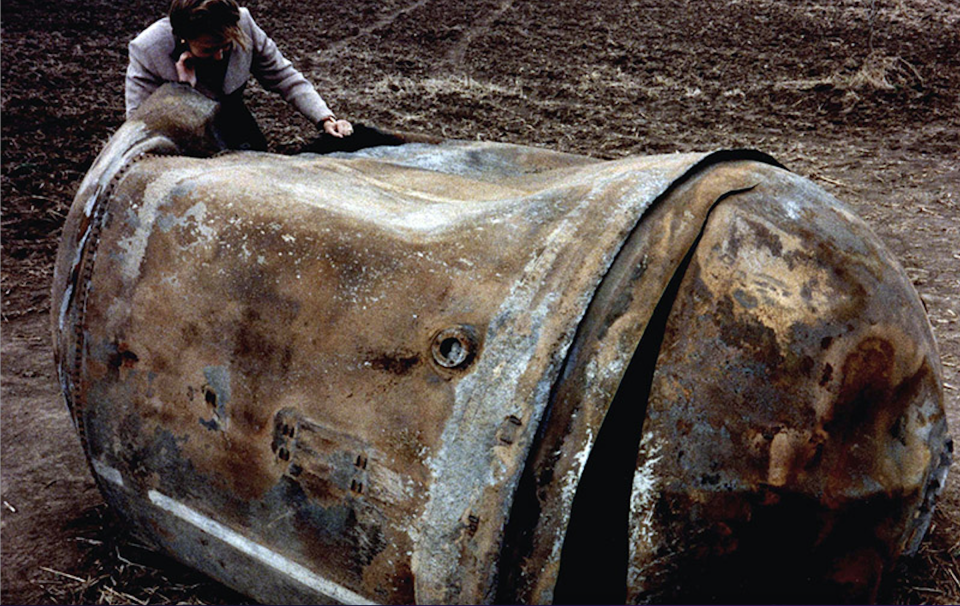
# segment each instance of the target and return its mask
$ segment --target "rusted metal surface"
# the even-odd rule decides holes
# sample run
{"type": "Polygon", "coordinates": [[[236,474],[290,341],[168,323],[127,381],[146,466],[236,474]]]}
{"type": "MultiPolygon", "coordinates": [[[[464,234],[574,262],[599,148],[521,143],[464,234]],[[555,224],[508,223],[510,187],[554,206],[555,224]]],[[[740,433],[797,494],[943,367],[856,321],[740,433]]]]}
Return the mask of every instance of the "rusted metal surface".
{"type": "Polygon", "coordinates": [[[210,156],[217,140],[209,126],[216,108],[177,86],[163,90],[113,137],[81,187],[66,225],[54,285],[53,329],[63,389],[104,495],[148,541],[261,601],[426,603],[541,602],[568,599],[584,570],[576,545],[597,529],[616,533],[613,582],[617,599],[642,600],[681,594],[673,571],[694,569],[717,545],[704,537],[721,525],[750,536],[752,511],[793,516],[770,503],[803,499],[803,524],[825,524],[885,494],[888,505],[861,526],[877,535],[830,539],[830,555],[858,560],[879,541],[883,568],[923,533],[925,521],[913,522],[946,451],[937,354],[921,306],[904,275],[863,226],[824,193],[754,151],[599,160],[519,146],[449,141],[374,148],[349,154],[284,156],[246,152],[210,156]],[[598,501],[616,502],[612,526],[592,526],[598,501]]]}
{"type": "Polygon", "coordinates": [[[629,600],[658,602],[665,596],[711,597],[718,593],[771,599],[786,586],[797,587],[796,599],[830,597],[856,602],[873,600],[882,573],[903,550],[915,551],[931,514],[930,489],[940,487],[949,461],[939,359],[921,303],[902,270],[863,223],[808,182],[786,172],[761,170],[764,176],[752,190],[731,197],[716,207],[681,283],[660,350],[645,419],[633,489],[630,524],[629,600]],[[690,588],[676,573],[704,570],[703,585],[690,588]],[[817,586],[803,586],[806,578],[818,579],[817,586]]]}

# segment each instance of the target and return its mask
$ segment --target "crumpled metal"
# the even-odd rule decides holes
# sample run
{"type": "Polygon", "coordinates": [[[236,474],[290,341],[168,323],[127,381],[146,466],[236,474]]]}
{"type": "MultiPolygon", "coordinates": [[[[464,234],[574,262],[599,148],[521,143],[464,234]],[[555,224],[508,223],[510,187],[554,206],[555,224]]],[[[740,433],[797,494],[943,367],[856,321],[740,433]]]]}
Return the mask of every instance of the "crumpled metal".
{"type": "Polygon", "coordinates": [[[813,578],[826,594],[872,600],[883,572],[920,544],[950,460],[939,359],[924,309],[901,268],[861,220],[823,190],[758,152],[743,150],[602,160],[523,146],[396,136],[405,144],[331,154],[217,153],[216,105],[183,87],[167,86],[113,136],[80,187],[66,224],[54,279],[52,329],[63,391],[101,490],[146,542],[263,602],[449,603],[680,600],[729,596],[792,596],[813,578]]]}

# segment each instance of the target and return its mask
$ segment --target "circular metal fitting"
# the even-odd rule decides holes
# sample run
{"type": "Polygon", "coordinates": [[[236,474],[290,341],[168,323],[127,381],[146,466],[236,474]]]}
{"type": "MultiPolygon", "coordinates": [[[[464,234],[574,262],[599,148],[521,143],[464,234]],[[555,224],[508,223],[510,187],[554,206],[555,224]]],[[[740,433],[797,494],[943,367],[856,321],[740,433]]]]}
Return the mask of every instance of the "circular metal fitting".
{"type": "Polygon", "coordinates": [[[477,349],[477,343],[476,332],[471,326],[459,325],[444,329],[437,333],[432,340],[431,350],[434,362],[441,367],[447,369],[463,369],[470,365],[475,357],[477,349]]]}

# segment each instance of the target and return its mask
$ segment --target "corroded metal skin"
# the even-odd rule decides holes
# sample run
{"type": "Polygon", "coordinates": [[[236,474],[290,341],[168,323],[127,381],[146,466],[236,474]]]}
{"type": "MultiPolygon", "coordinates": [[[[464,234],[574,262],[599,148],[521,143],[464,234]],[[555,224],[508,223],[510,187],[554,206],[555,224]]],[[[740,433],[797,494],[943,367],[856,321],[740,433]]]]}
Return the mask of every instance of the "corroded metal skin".
{"type": "Polygon", "coordinates": [[[932,513],[930,486],[940,487],[948,464],[939,361],[920,301],[898,265],[865,226],[840,206],[823,204],[809,184],[788,173],[769,174],[752,190],[716,206],[683,278],[665,332],[648,401],[631,501],[628,583],[630,601],[660,601],[666,596],[702,598],[731,591],[768,600],[785,586],[802,587],[802,578],[818,578],[820,586],[793,594],[792,598],[815,599],[826,591],[857,603],[873,599],[883,570],[903,551],[915,551],[932,513]],[[663,579],[675,570],[704,571],[704,587],[685,587],[679,578],[663,579]],[[744,573],[747,562],[756,568],[744,573]]]}
{"type": "MultiPolygon", "coordinates": [[[[53,328],[64,393],[103,493],[147,541],[263,602],[427,603],[552,602],[590,595],[644,601],[691,594],[683,581],[691,570],[722,571],[759,557],[819,557],[815,573],[853,595],[870,596],[882,571],[919,543],[948,458],[937,352],[920,302],[903,273],[865,227],[830,196],[755,151],[672,155],[605,162],[521,146],[446,141],[373,148],[350,154],[283,156],[248,152],[217,155],[213,105],[189,90],[168,86],[112,138],[81,186],[64,231],[54,284],[53,328]],[[610,562],[608,578],[582,581],[591,559],[610,562]],[[768,531],[782,525],[812,529],[785,542],[768,531]]],[[[735,590],[757,580],[746,573],[718,587],[735,590]]]]}

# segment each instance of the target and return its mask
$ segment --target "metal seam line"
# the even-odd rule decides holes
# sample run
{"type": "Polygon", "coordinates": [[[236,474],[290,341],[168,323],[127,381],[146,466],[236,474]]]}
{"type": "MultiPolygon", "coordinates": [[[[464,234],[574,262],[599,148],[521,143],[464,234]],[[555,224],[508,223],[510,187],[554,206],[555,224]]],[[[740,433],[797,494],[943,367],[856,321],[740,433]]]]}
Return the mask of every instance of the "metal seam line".
{"type": "Polygon", "coordinates": [[[193,509],[151,489],[148,493],[149,500],[160,508],[194,526],[202,531],[219,539],[248,556],[253,558],[275,570],[306,586],[345,604],[376,604],[368,599],[338,584],[323,578],[306,568],[257,543],[252,541],[219,523],[201,514],[193,509]]]}

